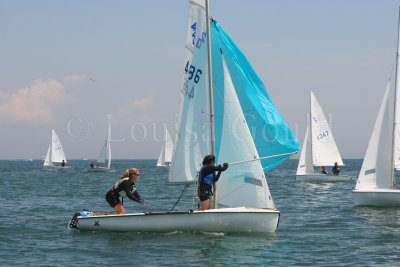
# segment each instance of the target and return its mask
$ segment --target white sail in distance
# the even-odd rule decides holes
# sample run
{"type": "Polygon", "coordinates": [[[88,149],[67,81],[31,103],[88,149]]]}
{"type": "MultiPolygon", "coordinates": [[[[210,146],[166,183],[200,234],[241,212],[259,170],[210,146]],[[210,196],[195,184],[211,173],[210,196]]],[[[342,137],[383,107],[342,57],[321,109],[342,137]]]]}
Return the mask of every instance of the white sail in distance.
{"type": "Polygon", "coordinates": [[[343,162],[335,141],[333,136],[332,131],[326,118],[320,105],[313,92],[311,92],[311,130],[312,152],[312,158],[314,166],[333,166],[336,161],[340,167],[343,163],[343,162]]]}

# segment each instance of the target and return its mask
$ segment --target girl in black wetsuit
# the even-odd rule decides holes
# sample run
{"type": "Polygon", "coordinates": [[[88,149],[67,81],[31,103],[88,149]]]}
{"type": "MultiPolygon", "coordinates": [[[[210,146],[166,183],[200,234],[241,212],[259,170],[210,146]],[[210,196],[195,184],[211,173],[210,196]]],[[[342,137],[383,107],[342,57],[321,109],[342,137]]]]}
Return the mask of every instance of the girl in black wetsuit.
{"type": "Polygon", "coordinates": [[[201,209],[206,210],[210,208],[210,199],[212,195],[212,187],[213,183],[218,181],[221,174],[221,172],[225,171],[228,167],[228,163],[224,163],[221,167],[221,165],[215,166],[215,155],[207,155],[203,160],[203,165],[199,172],[198,191],[198,195],[200,199],[201,203],[201,209]]]}
{"type": "Polygon", "coordinates": [[[139,180],[140,172],[136,168],[132,168],[125,171],[119,180],[117,181],[112,189],[108,191],[105,197],[110,206],[114,208],[115,212],[119,214],[125,214],[126,211],[119,198],[120,196],[122,197],[127,196],[128,198],[141,204],[145,203],[136,189],[135,182],[139,180]]]}

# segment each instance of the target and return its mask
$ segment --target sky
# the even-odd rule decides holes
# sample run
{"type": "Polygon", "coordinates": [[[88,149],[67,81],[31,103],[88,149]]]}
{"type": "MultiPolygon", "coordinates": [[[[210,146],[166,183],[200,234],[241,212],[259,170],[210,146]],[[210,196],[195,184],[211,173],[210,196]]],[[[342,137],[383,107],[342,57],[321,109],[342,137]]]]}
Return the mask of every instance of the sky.
{"type": "MultiPolygon", "coordinates": [[[[179,107],[179,95],[182,84],[184,55],[188,16],[188,2],[183,0],[118,0],[87,0],[83,1],[57,0],[0,0],[0,159],[41,159],[47,151],[53,128],[57,131],[68,159],[96,158],[106,135],[106,114],[112,113],[113,157],[121,159],[155,159],[159,155],[164,126],[173,133],[179,107]]],[[[397,39],[397,28],[400,0],[304,0],[300,1],[246,0],[213,0],[211,4],[211,13],[245,54],[263,81],[274,103],[302,144],[305,128],[311,90],[315,93],[326,115],[330,117],[336,142],[344,158],[363,158],[383,94],[394,64],[397,39]]]]}

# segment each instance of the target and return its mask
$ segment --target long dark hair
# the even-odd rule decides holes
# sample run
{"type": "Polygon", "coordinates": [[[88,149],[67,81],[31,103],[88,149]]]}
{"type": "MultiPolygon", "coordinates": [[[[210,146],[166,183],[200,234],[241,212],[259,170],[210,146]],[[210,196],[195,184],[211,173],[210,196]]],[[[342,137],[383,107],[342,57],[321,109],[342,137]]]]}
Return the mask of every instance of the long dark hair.
{"type": "Polygon", "coordinates": [[[208,155],[204,157],[202,164],[204,165],[208,165],[212,163],[213,162],[215,162],[215,156],[211,154],[212,155],[208,155]]]}

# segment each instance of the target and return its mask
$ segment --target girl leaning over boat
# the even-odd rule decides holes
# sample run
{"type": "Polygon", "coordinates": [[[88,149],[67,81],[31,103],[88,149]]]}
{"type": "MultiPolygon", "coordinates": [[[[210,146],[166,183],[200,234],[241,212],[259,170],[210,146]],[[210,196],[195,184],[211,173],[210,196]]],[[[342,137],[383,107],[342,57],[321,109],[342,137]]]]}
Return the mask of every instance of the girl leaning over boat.
{"type": "Polygon", "coordinates": [[[119,180],[115,182],[114,187],[108,191],[105,197],[110,206],[113,208],[116,213],[125,215],[126,211],[119,197],[123,197],[127,196],[130,199],[139,203],[143,205],[144,202],[143,199],[138,192],[136,188],[135,182],[139,181],[140,174],[139,170],[135,168],[130,168],[123,173],[119,180]]]}

